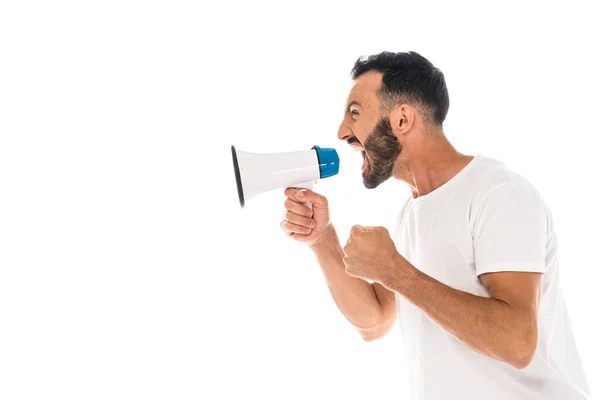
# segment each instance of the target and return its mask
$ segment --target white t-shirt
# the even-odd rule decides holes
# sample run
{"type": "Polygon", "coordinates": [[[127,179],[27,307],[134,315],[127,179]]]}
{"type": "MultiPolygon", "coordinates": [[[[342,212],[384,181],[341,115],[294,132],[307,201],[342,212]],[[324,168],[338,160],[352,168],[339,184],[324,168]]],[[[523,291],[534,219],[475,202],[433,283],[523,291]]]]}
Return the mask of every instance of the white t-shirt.
{"type": "Polygon", "coordinates": [[[472,350],[430,319],[427,315],[400,295],[396,294],[398,317],[409,364],[412,397],[416,400],[536,400],[576,400],[589,398],[589,389],[575,344],[560,285],[557,241],[551,214],[538,192],[528,181],[499,162],[479,154],[468,165],[444,185],[427,194],[405,202],[392,234],[398,251],[418,269],[439,281],[456,289],[484,297],[490,296],[478,278],[478,274],[502,271],[524,271],[544,273],[542,294],[539,309],[539,341],[533,361],[525,368],[520,370],[472,350]]]}

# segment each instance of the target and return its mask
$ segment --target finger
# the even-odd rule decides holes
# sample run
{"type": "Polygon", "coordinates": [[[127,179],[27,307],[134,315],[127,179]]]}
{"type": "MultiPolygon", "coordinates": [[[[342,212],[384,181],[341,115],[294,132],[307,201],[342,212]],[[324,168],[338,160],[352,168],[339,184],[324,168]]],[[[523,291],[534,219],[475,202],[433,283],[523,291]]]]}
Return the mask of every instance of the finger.
{"type": "Polygon", "coordinates": [[[299,189],[296,194],[296,199],[302,202],[312,202],[313,207],[320,208],[328,208],[328,201],[326,197],[308,189],[299,189]]]}
{"type": "Polygon", "coordinates": [[[284,195],[290,199],[294,200],[294,201],[298,202],[297,195],[297,194],[299,190],[298,188],[288,187],[284,190],[284,195]]]}
{"type": "Polygon", "coordinates": [[[353,277],[360,278],[359,274],[352,269],[352,268],[347,266],[345,270],[345,272],[349,275],[353,277]]]}
{"type": "Polygon", "coordinates": [[[308,242],[310,239],[311,241],[311,235],[309,234],[291,233],[289,236],[294,238],[296,241],[303,242],[308,242]]]}
{"type": "Polygon", "coordinates": [[[351,227],[351,231],[360,231],[365,229],[365,227],[361,225],[357,224],[356,224],[351,227]]]}
{"type": "Polygon", "coordinates": [[[352,236],[364,231],[365,229],[363,226],[359,225],[355,224],[357,225],[353,225],[350,231],[350,235],[352,236]]]}
{"type": "Polygon", "coordinates": [[[298,215],[290,211],[287,211],[285,215],[285,220],[291,223],[293,223],[297,225],[306,227],[310,228],[314,228],[316,225],[316,221],[313,219],[298,215]]]}
{"type": "Polygon", "coordinates": [[[385,233],[389,233],[387,228],[382,226],[372,226],[370,227],[365,227],[366,230],[371,230],[377,232],[385,233]]]}
{"type": "Polygon", "coordinates": [[[342,258],[342,260],[346,268],[348,268],[349,263],[350,259],[348,255],[347,254],[343,254],[345,255],[342,258]]]}
{"type": "Polygon", "coordinates": [[[346,244],[342,249],[345,256],[346,257],[348,257],[354,250],[354,243],[350,242],[350,240],[348,240],[346,244]]]}
{"type": "Polygon", "coordinates": [[[343,261],[345,266],[345,272],[349,275],[354,276],[353,273],[355,273],[353,269],[352,265],[348,257],[344,257],[343,261]]]}
{"type": "Polygon", "coordinates": [[[312,209],[296,201],[289,198],[284,201],[284,207],[286,211],[290,211],[298,215],[308,217],[312,217],[313,213],[312,209]]]}
{"type": "Polygon", "coordinates": [[[289,235],[297,233],[300,234],[307,234],[311,233],[311,229],[307,227],[298,225],[284,220],[285,221],[282,221],[280,225],[282,229],[285,233],[289,235]]]}

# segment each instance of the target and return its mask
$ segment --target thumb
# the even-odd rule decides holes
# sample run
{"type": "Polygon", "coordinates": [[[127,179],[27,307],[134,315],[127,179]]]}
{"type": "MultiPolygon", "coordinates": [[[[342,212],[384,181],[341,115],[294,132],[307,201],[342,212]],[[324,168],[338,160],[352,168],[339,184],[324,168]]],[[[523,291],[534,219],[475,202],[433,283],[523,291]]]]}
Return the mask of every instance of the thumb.
{"type": "Polygon", "coordinates": [[[309,189],[300,189],[296,194],[297,199],[303,202],[311,202],[313,205],[313,207],[324,208],[328,208],[328,201],[326,197],[315,192],[309,189]]]}

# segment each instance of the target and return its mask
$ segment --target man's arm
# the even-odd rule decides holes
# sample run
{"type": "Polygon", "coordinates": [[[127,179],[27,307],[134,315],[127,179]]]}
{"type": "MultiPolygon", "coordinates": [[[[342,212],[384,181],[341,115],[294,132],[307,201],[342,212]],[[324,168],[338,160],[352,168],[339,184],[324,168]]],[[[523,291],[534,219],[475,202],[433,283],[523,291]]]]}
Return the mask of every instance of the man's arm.
{"type": "Polygon", "coordinates": [[[538,309],[542,283],[542,275],[545,271],[546,246],[552,230],[550,215],[539,194],[527,186],[511,182],[498,185],[488,192],[483,205],[475,212],[473,222],[473,238],[475,273],[486,288],[490,297],[481,297],[452,288],[423,273],[416,268],[398,252],[386,228],[354,226],[344,250],[346,270],[349,275],[381,283],[389,289],[398,293],[425,312],[431,319],[472,349],[518,368],[524,368],[529,364],[536,350],[538,334],[538,309]]]}
{"type": "Polygon", "coordinates": [[[396,314],[395,293],[387,289],[379,283],[370,284],[364,280],[351,276],[346,273],[343,260],[344,254],[337,235],[333,225],[329,225],[322,237],[318,242],[310,246],[313,251],[324,274],[330,292],[337,306],[346,318],[360,333],[363,339],[367,341],[372,341],[382,337],[390,330],[396,320],[396,314]]]}
{"type": "Polygon", "coordinates": [[[526,272],[501,272],[480,274],[479,278],[488,291],[491,298],[481,297],[452,288],[419,271],[401,256],[396,262],[404,265],[397,265],[394,269],[402,273],[392,274],[384,284],[389,289],[399,293],[422,310],[434,321],[470,348],[520,369],[526,367],[530,362],[537,346],[538,331],[537,324],[538,307],[541,291],[542,274],[526,272]]]}

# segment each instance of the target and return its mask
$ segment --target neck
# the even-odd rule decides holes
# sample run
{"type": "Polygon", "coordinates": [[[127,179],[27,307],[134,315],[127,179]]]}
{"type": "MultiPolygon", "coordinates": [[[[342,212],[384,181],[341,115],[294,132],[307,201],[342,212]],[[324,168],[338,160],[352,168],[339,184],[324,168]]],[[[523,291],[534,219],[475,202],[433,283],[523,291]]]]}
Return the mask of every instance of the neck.
{"type": "Polygon", "coordinates": [[[419,144],[418,149],[401,154],[394,172],[394,177],[399,180],[407,184],[411,189],[414,198],[430,193],[447,182],[465,167],[473,158],[473,156],[464,155],[457,151],[450,143],[443,134],[439,135],[427,135],[423,142],[419,144]]]}

